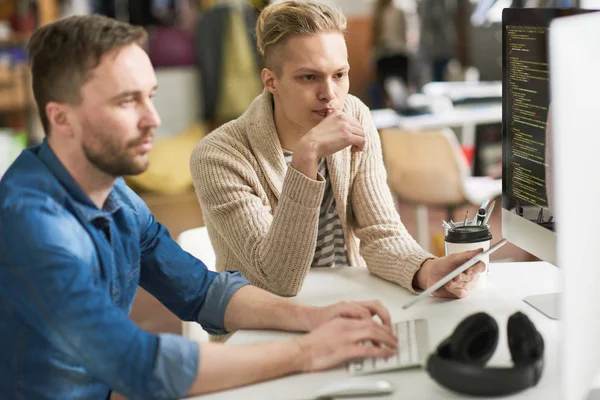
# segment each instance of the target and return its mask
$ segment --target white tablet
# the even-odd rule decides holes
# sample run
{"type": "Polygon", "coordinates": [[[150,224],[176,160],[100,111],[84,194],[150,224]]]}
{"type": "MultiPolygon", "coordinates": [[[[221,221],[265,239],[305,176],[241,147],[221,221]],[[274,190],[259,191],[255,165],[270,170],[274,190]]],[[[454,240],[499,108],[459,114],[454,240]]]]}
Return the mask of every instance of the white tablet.
{"type": "Polygon", "coordinates": [[[429,288],[418,295],[409,302],[402,306],[402,309],[407,309],[422,299],[429,296],[457,276],[462,273],[488,255],[492,253],[504,245],[507,241],[507,239],[503,239],[497,243],[486,251],[480,253],[449,273],[429,288]]]}

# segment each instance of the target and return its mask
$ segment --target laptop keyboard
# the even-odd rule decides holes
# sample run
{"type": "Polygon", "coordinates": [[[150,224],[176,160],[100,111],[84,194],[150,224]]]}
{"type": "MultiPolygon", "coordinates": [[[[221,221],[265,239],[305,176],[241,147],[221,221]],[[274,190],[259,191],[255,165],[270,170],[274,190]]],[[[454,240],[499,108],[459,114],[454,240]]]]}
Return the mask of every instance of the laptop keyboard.
{"type": "Polygon", "coordinates": [[[363,375],[406,368],[423,366],[429,350],[428,345],[428,327],[426,319],[415,319],[413,320],[401,321],[392,325],[392,329],[398,338],[398,346],[396,354],[387,358],[370,358],[352,361],[348,365],[348,370],[351,375],[363,375]]]}

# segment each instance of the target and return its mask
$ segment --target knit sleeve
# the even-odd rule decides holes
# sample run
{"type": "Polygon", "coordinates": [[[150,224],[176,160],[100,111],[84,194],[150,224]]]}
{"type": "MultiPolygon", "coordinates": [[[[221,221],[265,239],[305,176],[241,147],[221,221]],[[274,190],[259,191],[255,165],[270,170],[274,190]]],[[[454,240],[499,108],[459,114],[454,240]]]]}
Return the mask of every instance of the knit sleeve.
{"type": "Polygon", "coordinates": [[[368,268],[372,273],[414,292],[412,284],[414,276],[424,261],[434,256],[420,247],[404,226],[396,209],[392,195],[387,184],[387,176],[383,161],[380,139],[367,107],[360,103],[357,107],[356,114],[365,131],[367,138],[367,142],[358,172],[353,186],[351,200],[356,222],[356,234],[360,241],[360,254],[365,259],[368,268]]]}
{"type": "Polygon", "coordinates": [[[284,296],[292,296],[298,293],[309,270],[314,255],[319,214],[325,183],[321,178],[314,181],[292,168],[288,168],[278,203],[274,213],[257,193],[255,188],[261,185],[251,164],[233,149],[201,142],[192,155],[191,168],[195,188],[206,220],[210,222],[236,258],[241,261],[241,265],[227,265],[226,268],[240,270],[251,282],[276,294],[284,296]]]}

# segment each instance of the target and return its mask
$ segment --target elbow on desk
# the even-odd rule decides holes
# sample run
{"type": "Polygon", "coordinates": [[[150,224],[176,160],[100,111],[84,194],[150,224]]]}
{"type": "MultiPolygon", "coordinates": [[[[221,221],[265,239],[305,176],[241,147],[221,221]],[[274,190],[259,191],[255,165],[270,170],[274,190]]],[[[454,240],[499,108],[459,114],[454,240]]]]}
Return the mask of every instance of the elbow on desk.
{"type": "MultiPolygon", "coordinates": [[[[306,274],[299,276],[290,276],[290,274],[280,274],[261,274],[260,278],[255,280],[255,285],[276,295],[283,297],[294,297],[299,293],[306,277],[306,274]]],[[[251,282],[254,279],[250,278],[251,282]]]]}
{"type": "Polygon", "coordinates": [[[280,262],[274,262],[266,264],[254,264],[251,271],[242,271],[243,274],[256,286],[282,297],[294,297],[299,293],[310,268],[311,263],[310,260],[306,263],[297,263],[291,265],[280,262]]]}
{"type": "Polygon", "coordinates": [[[292,284],[294,283],[289,281],[284,283],[270,284],[264,285],[266,290],[272,293],[282,297],[294,297],[300,292],[304,279],[301,280],[303,281],[298,284],[292,284]]]}

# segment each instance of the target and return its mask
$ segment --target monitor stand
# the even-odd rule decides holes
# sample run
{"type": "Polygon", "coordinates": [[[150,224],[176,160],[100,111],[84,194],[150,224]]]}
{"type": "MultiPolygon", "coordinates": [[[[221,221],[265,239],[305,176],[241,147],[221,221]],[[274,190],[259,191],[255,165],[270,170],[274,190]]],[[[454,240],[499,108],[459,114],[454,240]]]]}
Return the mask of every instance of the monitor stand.
{"type": "Polygon", "coordinates": [[[560,304],[559,299],[560,293],[549,293],[547,294],[535,295],[524,298],[524,301],[540,312],[545,315],[549,318],[555,320],[560,320],[560,304]]]}

